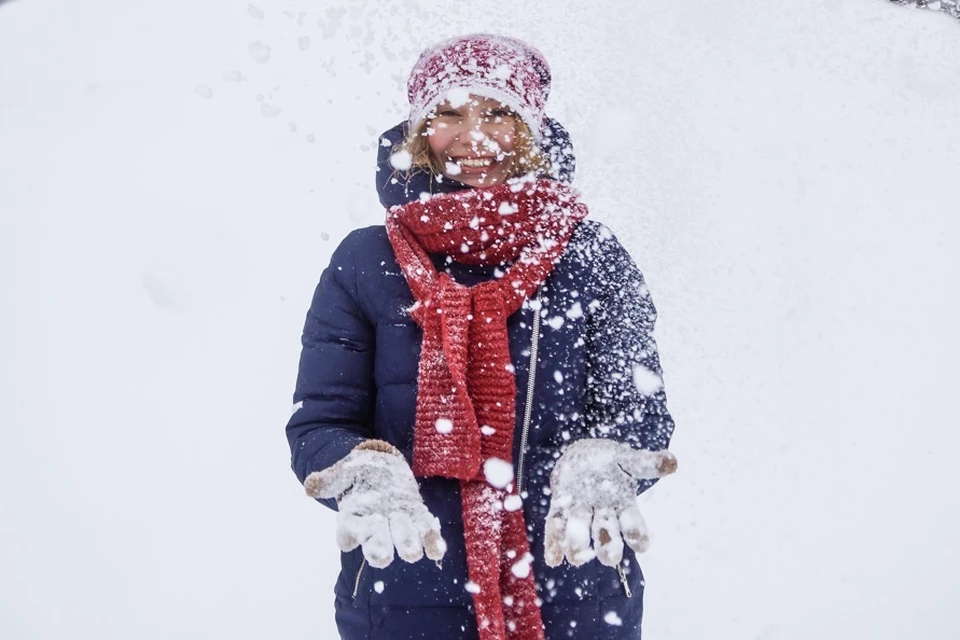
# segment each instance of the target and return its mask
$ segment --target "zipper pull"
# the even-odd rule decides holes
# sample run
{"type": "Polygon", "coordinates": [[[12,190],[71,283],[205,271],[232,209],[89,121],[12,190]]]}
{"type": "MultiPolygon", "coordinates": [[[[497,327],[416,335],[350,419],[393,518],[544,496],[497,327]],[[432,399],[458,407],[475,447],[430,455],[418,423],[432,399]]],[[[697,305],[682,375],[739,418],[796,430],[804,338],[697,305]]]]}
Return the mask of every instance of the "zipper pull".
{"type": "Polygon", "coordinates": [[[632,590],[631,590],[629,585],[622,565],[618,565],[617,569],[620,580],[624,589],[625,594],[627,598],[632,598],[633,596],[632,590]]]}

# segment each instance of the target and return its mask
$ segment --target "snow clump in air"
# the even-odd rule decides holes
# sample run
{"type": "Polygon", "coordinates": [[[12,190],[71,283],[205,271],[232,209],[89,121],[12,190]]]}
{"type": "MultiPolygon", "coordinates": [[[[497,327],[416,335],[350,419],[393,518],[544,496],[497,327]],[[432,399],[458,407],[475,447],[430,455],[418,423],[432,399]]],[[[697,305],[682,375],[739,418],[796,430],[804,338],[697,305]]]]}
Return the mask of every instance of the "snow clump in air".
{"type": "Polygon", "coordinates": [[[384,589],[384,582],[382,581],[376,581],[374,584],[374,590],[379,594],[383,593],[384,589]]]}
{"type": "Polygon", "coordinates": [[[247,12],[249,16],[255,19],[261,19],[265,17],[263,11],[253,4],[249,4],[247,8],[247,12]]]}
{"type": "Polygon", "coordinates": [[[645,396],[652,396],[663,388],[663,381],[660,375],[644,366],[637,364],[633,370],[633,377],[636,388],[645,396]]]}
{"type": "Polygon", "coordinates": [[[310,44],[311,44],[311,40],[309,36],[303,36],[298,39],[298,45],[299,51],[303,52],[304,51],[309,48],[310,44]]]}
{"type": "Polygon", "coordinates": [[[511,463],[497,458],[490,458],[484,462],[484,472],[487,482],[491,485],[497,488],[502,489],[506,488],[512,481],[513,477],[513,467],[511,463]]]}
{"type": "Polygon", "coordinates": [[[471,581],[465,582],[465,590],[471,594],[475,594],[480,593],[481,587],[476,583],[471,581]]]}
{"type": "Polygon", "coordinates": [[[612,626],[622,626],[622,620],[615,611],[610,611],[605,614],[604,618],[604,622],[612,626]]]}
{"type": "Polygon", "coordinates": [[[520,579],[525,579],[530,575],[531,567],[531,563],[534,557],[528,553],[521,559],[512,565],[511,570],[514,576],[520,579]]]}
{"type": "Polygon", "coordinates": [[[445,170],[448,175],[452,176],[459,175],[462,171],[461,167],[458,163],[448,162],[445,165],[445,170]]]}
{"type": "Polygon", "coordinates": [[[205,85],[198,85],[195,90],[195,93],[204,98],[209,99],[213,97],[213,91],[209,86],[205,85]]]}
{"type": "Polygon", "coordinates": [[[281,108],[274,105],[272,105],[265,103],[261,103],[261,114],[265,117],[274,117],[278,116],[281,112],[281,108]]]}
{"type": "Polygon", "coordinates": [[[412,154],[408,151],[404,150],[400,150],[390,156],[389,160],[392,167],[399,171],[406,171],[411,168],[413,159],[412,154]]]}
{"type": "Polygon", "coordinates": [[[435,423],[435,428],[438,433],[443,434],[448,434],[452,432],[453,428],[453,421],[449,419],[443,418],[438,418],[435,423]]]}
{"type": "Polygon", "coordinates": [[[271,47],[258,41],[248,45],[248,50],[254,61],[260,64],[264,64],[269,60],[271,53],[271,47]]]}
{"type": "Polygon", "coordinates": [[[522,507],[522,499],[519,495],[515,494],[511,494],[504,500],[503,505],[505,510],[509,512],[514,512],[520,510],[522,507]]]}

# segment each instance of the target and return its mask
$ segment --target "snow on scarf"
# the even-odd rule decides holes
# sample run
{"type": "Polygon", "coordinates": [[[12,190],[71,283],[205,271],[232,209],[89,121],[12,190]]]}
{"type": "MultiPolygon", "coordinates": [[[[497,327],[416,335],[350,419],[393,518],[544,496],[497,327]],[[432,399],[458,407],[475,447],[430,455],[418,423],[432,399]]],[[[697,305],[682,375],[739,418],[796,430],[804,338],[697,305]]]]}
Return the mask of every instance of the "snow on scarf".
{"type": "Polygon", "coordinates": [[[530,564],[532,559],[519,499],[506,500],[517,488],[493,472],[511,464],[515,420],[516,383],[509,351],[507,320],[546,279],[587,210],[570,189],[550,180],[535,180],[448,193],[389,209],[386,223],[389,239],[416,301],[409,313],[423,330],[419,374],[412,471],[419,476],[439,476],[460,479],[468,570],[481,640],[543,640],[543,630],[530,564]],[[505,266],[503,276],[467,288],[435,269],[429,254],[444,254],[464,264],[505,266]]]}

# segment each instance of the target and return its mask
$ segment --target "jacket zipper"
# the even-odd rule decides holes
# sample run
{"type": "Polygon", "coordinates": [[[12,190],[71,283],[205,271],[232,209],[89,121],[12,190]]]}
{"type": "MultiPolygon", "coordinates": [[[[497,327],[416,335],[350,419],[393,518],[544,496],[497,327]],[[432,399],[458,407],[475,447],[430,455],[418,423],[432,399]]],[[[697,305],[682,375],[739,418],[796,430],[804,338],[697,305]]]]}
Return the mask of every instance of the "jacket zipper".
{"type": "Polygon", "coordinates": [[[625,572],[621,563],[617,568],[618,574],[624,590],[625,594],[627,598],[632,598],[633,593],[629,586],[625,572]]]}
{"type": "Polygon", "coordinates": [[[519,457],[517,467],[517,491],[518,495],[522,494],[523,488],[524,459],[532,415],[532,404],[536,376],[537,358],[542,309],[542,294],[538,291],[536,299],[538,304],[534,312],[527,389],[522,428],[519,457]]]}
{"type": "MultiPolygon", "coordinates": [[[[537,296],[538,308],[534,312],[527,389],[522,428],[519,458],[517,468],[517,491],[520,495],[523,490],[523,481],[524,459],[532,416],[533,394],[536,377],[536,372],[540,329],[542,313],[542,298],[539,291],[537,296]]],[[[616,567],[619,578],[627,598],[632,598],[633,594],[629,584],[622,563],[616,567]]],[[[356,584],[359,586],[359,573],[356,584]]],[[[356,589],[354,595],[356,598],[356,589]]]]}
{"type": "Polygon", "coordinates": [[[355,583],[352,598],[356,599],[358,595],[361,578],[364,568],[366,565],[366,560],[367,559],[363,558],[355,579],[355,583]]]}

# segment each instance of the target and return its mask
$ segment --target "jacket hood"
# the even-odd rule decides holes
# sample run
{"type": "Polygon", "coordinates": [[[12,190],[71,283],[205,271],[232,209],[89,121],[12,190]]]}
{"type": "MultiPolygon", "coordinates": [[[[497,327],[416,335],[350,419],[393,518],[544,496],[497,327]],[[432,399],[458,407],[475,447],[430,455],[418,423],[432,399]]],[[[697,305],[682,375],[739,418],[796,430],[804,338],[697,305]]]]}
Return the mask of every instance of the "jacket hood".
{"type": "MultiPolygon", "coordinates": [[[[408,129],[408,122],[401,122],[379,136],[377,146],[378,152],[376,174],[376,186],[381,204],[386,208],[404,204],[419,199],[421,193],[435,194],[452,192],[473,187],[444,176],[441,180],[433,179],[429,172],[415,166],[408,171],[398,171],[391,166],[390,159],[393,148],[405,139],[408,129]]],[[[547,117],[540,146],[551,162],[547,177],[569,185],[573,180],[575,169],[575,157],[568,131],[554,119],[547,117]]]]}

